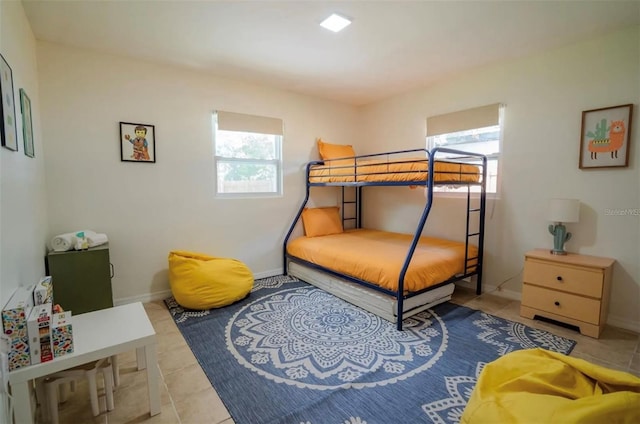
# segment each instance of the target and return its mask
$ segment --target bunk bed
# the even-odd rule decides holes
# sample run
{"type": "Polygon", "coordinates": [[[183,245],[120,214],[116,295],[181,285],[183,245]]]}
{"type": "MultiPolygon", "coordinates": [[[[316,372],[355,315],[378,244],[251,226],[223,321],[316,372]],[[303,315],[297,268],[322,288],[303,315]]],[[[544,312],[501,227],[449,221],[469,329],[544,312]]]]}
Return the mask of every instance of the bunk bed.
{"type": "Polygon", "coordinates": [[[486,198],[487,160],[484,155],[439,147],[431,150],[419,149],[388,152],[377,154],[333,158],[307,163],[306,168],[306,195],[285,237],[283,245],[283,261],[284,271],[397,324],[397,329],[402,331],[403,319],[451,298],[455,282],[476,276],[476,294],[482,292],[482,267],[486,198]],[[426,201],[414,234],[401,234],[363,228],[362,211],[363,189],[370,186],[399,186],[424,187],[426,201]],[[434,200],[434,188],[438,186],[466,187],[466,235],[464,243],[421,236],[434,200]],[[312,187],[341,187],[342,207],[307,208],[312,187]],[[306,235],[290,240],[294,230],[302,218],[306,235]],[[472,187],[479,187],[479,193],[472,194],[472,187]]]}

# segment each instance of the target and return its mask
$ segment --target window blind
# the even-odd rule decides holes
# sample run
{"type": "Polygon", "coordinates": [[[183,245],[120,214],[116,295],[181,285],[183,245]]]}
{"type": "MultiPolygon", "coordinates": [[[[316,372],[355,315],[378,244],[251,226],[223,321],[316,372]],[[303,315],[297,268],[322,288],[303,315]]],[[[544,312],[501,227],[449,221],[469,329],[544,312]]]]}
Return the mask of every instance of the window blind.
{"type": "Polygon", "coordinates": [[[263,134],[283,135],[283,122],[281,119],[223,111],[217,111],[217,122],[219,131],[220,130],[246,132],[251,132],[263,134]]]}
{"type": "Polygon", "coordinates": [[[499,124],[499,115],[500,103],[488,105],[446,114],[444,114],[427,118],[427,137],[443,134],[463,131],[471,129],[488,127],[499,124]]]}

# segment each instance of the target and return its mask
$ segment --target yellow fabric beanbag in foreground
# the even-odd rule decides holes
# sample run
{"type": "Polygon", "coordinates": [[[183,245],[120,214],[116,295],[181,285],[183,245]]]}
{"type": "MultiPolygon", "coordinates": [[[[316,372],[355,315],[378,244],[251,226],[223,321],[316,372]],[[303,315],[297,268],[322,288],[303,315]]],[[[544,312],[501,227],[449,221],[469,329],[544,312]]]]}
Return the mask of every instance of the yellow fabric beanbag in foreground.
{"type": "Polygon", "coordinates": [[[640,423],[640,379],[631,374],[602,367],[580,359],[538,348],[512,352],[486,365],[481,373],[460,421],[464,424],[491,423],[563,423],[597,424],[610,423],[640,423]]]}
{"type": "Polygon", "coordinates": [[[204,254],[185,251],[171,251],[168,258],[169,266],[169,280],[172,293],[178,304],[185,308],[201,310],[223,307],[240,300],[246,296],[252,288],[254,280],[252,271],[242,262],[234,259],[213,257],[204,254]]]}

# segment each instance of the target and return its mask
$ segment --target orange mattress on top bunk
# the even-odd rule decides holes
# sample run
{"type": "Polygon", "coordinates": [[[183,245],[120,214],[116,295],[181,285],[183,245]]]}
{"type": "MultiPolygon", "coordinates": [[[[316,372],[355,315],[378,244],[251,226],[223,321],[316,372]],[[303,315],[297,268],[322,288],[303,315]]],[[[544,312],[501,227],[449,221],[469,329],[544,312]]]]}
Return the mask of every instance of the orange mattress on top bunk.
{"type": "MultiPolygon", "coordinates": [[[[375,284],[393,291],[397,291],[399,276],[414,235],[412,235],[365,229],[354,229],[338,234],[316,237],[300,237],[290,242],[287,247],[287,251],[290,255],[352,277],[375,284]]],[[[464,272],[465,247],[464,243],[428,237],[421,237],[416,249],[405,277],[404,292],[414,292],[445,281],[454,276],[464,272]]],[[[469,258],[477,257],[477,247],[469,246],[469,258]]]]}
{"type": "MultiPolygon", "coordinates": [[[[310,171],[309,182],[313,183],[348,182],[397,182],[426,181],[428,173],[428,159],[423,158],[408,158],[389,160],[364,160],[344,159],[326,161],[324,165],[314,165],[310,171]]],[[[436,161],[434,168],[434,182],[479,182],[481,178],[480,166],[442,161],[436,161]]]]}

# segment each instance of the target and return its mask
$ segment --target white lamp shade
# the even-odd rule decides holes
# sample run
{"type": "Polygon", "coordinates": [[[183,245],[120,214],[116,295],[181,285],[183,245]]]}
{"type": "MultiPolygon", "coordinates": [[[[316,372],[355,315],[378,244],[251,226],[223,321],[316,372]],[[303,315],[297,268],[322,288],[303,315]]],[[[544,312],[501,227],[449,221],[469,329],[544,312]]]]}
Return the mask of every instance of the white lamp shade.
{"type": "Polygon", "coordinates": [[[579,221],[579,217],[580,201],[577,199],[551,199],[549,202],[548,217],[549,221],[565,223],[574,223],[579,221]]]}

